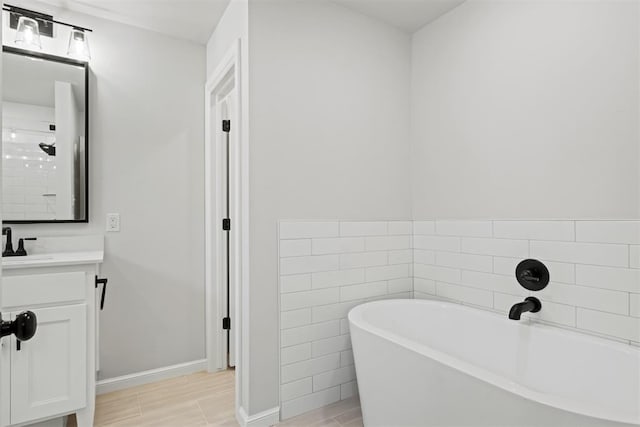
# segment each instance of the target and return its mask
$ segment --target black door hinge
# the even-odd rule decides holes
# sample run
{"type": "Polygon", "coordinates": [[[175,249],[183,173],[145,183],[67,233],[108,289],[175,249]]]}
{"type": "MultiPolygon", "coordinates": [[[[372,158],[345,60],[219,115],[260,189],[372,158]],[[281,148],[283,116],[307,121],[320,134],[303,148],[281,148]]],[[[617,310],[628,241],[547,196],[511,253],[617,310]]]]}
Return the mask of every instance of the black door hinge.
{"type": "Polygon", "coordinates": [[[231,221],[229,218],[225,218],[224,220],[223,218],[223,224],[222,222],[223,230],[226,231],[230,231],[231,229],[231,221]]]}
{"type": "Polygon", "coordinates": [[[230,132],[231,125],[231,121],[229,120],[223,120],[222,123],[222,128],[223,132],[230,132]]]}
{"type": "Polygon", "coordinates": [[[230,330],[231,328],[231,319],[228,317],[226,317],[222,319],[223,330],[230,330]]]}

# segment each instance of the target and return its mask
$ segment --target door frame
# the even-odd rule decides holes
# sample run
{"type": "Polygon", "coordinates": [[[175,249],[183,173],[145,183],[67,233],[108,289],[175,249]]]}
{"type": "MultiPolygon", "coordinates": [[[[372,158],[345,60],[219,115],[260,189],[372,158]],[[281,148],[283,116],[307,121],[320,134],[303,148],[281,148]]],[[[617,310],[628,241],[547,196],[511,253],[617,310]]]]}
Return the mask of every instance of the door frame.
{"type": "MultiPolygon", "coordinates": [[[[2,343],[2,341],[9,341],[9,336],[4,339],[0,339],[0,426],[10,425],[10,385],[9,356],[10,358],[8,343],[2,343]]],[[[0,221],[1,223],[3,210],[2,203],[2,162],[0,162],[0,221]]],[[[5,24],[3,19],[0,23],[0,45],[2,45],[2,31],[5,24]]],[[[0,103],[0,129],[2,129],[2,103],[0,103]]],[[[2,287],[2,264],[0,261],[0,287],[2,287]]],[[[2,96],[3,89],[0,83],[0,100],[2,96]]],[[[6,311],[4,320],[8,320],[9,313],[6,311]]],[[[2,144],[0,144],[0,158],[2,158],[2,144]]],[[[2,298],[0,292],[0,307],[2,307],[2,298]]],[[[0,65],[0,79],[2,76],[2,68],[0,65]]],[[[0,243],[1,246],[1,238],[0,243]]]]}
{"type": "Polygon", "coordinates": [[[243,384],[248,385],[249,271],[249,155],[246,108],[242,101],[244,88],[242,84],[241,55],[241,40],[237,39],[228,50],[213,73],[208,77],[205,89],[205,312],[206,356],[209,373],[226,368],[226,355],[224,349],[222,322],[224,314],[222,266],[224,262],[224,251],[225,237],[222,231],[223,207],[223,197],[222,138],[217,138],[218,114],[215,110],[217,94],[228,84],[230,78],[233,78],[235,88],[233,121],[231,125],[231,132],[235,132],[236,154],[231,160],[230,167],[236,187],[235,203],[231,206],[230,215],[232,220],[231,233],[234,260],[231,286],[236,290],[234,303],[235,319],[231,319],[231,327],[236,330],[235,349],[235,385],[236,417],[239,418],[241,403],[248,405],[241,397],[248,395],[248,390],[243,390],[243,384]]]}

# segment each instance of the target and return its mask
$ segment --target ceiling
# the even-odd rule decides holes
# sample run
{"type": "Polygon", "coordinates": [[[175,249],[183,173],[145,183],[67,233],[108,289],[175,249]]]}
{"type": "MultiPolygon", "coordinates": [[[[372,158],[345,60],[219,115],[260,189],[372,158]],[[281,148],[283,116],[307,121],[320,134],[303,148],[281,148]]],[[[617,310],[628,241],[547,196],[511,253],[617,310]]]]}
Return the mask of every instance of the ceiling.
{"type": "Polygon", "coordinates": [[[69,10],[94,16],[189,40],[202,44],[206,43],[223,14],[230,0],[39,0],[39,2],[69,10]]]}
{"type": "MultiPolygon", "coordinates": [[[[15,4],[26,3],[38,3],[53,6],[118,22],[192,41],[202,44],[206,43],[231,0],[30,0],[16,0],[15,4]]],[[[466,0],[331,0],[335,3],[390,24],[408,32],[414,32],[460,4],[466,0]]]]}
{"type": "Polygon", "coordinates": [[[333,0],[333,2],[353,10],[385,22],[408,32],[412,33],[463,3],[466,0],[333,0]]]}

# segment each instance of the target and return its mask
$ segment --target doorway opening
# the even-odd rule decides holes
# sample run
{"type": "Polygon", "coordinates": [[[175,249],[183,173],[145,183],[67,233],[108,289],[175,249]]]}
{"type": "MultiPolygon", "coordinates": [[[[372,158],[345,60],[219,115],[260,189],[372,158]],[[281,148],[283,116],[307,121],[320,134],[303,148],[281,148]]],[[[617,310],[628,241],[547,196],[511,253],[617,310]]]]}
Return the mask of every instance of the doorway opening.
{"type": "Polygon", "coordinates": [[[237,122],[233,106],[236,93],[234,78],[228,78],[215,98],[216,105],[215,109],[217,121],[215,123],[218,127],[215,138],[220,140],[222,155],[222,209],[223,213],[222,226],[223,235],[222,272],[221,276],[223,281],[222,292],[223,318],[222,322],[223,334],[223,354],[227,368],[235,368],[235,353],[236,329],[231,325],[234,318],[235,287],[230,284],[235,283],[234,277],[235,251],[232,230],[231,207],[236,201],[236,183],[231,180],[232,175],[231,171],[232,159],[231,147],[237,143],[236,137],[237,133],[233,127],[237,122]]]}
{"type": "Polygon", "coordinates": [[[242,320],[242,307],[246,306],[243,280],[248,275],[242,271],[249,264],[242,261],[248,257],[247,232],[248,212],[245,208],[247,190],[243,187],[248,185],[247,173],[246,150],[243,146],[240,87],[239,52],[240,46],[239,41],[230,50],[207,82],[205,94],[205,220],[206,348],[208,372],[235,369],[235,390],[236,414],[240,414],[241,385],[245,379],[243,375],[242,339],[245,334],[240,332],[247,326],[242,320]]]}

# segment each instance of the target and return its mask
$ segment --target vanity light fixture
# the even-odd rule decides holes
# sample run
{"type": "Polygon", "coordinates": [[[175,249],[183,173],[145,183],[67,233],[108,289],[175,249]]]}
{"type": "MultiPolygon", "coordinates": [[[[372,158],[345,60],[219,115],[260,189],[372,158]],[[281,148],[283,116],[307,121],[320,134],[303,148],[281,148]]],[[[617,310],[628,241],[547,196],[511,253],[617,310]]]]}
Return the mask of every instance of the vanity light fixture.
{"type": "Polygon", "coordinates": [[[20,16],[18,23],[15,41],[17,45],[33,50],[41,50],[42,48],[40,38],[40,34],[38,22],[34,19],[26,16],[20,16]]]}
{"type": "Polygon", "coordinates": [[[87,36],[84,30],[77,28],[72,28],[70,35],[68,50],[67,54],[72,57],[80,59],[87,61],[90,59],[90,52],[88,40],[87,36]]]}
{"type": "Polygon", "coordinates": [[[40,36],[53,37],[53,25],[56,24],[66,26],[71,28],[67,54],[74,58],[86,61],[90,60],[90,52],[87,34],[93,30],[55,20],[52,16],[6,4],[1,8],[9,13],[10,19],[10,27],[16,29],[16,44],[22,47],[32,50],[41,50],[42,46],[40,40],[40,36]]]}

